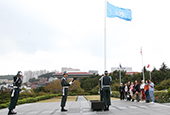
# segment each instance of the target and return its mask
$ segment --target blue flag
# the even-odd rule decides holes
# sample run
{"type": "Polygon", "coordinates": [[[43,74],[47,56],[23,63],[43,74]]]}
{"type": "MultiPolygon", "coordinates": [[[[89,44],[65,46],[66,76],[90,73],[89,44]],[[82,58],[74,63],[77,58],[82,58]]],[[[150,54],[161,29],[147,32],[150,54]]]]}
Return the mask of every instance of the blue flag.
{"type": "Polygon", "coordinates": [[[122,70],[122,68],[121,63],[120,65],[119,65],[122,70]]]}
{"type": "Polygon", "coordinates": [[[127,69],[123,67],[122,68],[121,64],[119,65],[120,69],[127,69]]]}
{"type": "Polygon", "coordinates": [[[123,19],[127,21],[131,21],[132,17],[131,16],[131,10],[129,9],[120,8],[113,5],[108,2],[107,3],[107,17],[112,18],[117,17],[123,19]]]}

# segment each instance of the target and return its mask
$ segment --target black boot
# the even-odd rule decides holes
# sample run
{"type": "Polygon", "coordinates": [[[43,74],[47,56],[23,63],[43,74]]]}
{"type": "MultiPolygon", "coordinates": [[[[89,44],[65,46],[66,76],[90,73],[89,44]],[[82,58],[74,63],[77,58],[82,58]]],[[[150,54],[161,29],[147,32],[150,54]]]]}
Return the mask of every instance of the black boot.
{"type": "Polygon", "coordinates": [[[132,99],[132,102],[134,102],[134,99],[132,99]]]}
{"type": "Polygon", "coordinates": [[[109,111],[109,105],[107,108],[107,111],[109,111]]]}
{"type": "Polygon", "coordinates": [[[105,105],[104,110],[105,111],[107,111],[107,107],[105,105]]]}
{"type": "Polygon", "coordinates": [[[66,112],[68,110],[64,109],[64,108],[65,107],[62,107],[61,112],[66,112]]]}

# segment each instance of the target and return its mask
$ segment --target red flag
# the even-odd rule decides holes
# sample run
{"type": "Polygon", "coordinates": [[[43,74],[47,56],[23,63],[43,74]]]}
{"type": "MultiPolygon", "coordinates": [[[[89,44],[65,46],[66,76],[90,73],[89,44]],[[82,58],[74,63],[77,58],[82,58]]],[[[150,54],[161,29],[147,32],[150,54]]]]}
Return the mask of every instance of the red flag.
{"type": "Polygon", "coordinates": [[[142,47],[140,52],[141,54],[142,56],[142,47]]]}
{"type": "Polygon", "coordinates": [[[151,67],[150,66],[150,64],[148,64],[147,68],[151,67]]]}

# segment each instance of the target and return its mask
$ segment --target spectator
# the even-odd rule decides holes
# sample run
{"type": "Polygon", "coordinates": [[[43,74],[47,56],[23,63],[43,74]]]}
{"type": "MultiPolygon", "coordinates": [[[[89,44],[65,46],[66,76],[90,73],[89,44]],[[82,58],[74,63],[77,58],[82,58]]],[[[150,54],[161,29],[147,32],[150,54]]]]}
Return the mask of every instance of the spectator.
{"type": "Polygon", "coordinates": [[[139,94],[138,93],[140,92],[139,88],[139,84],[137,80],[135,80],[135,84],[134,89],[136,95],[136,99],[138,103],[139,101],[139,94]]]}
{"type": "Polygon", "coordinates": [[[145,84],[143,79],[141,82],[143,83],[140,85],[141,93],[142,101],[145,101],[146,99],[146,97],[144,92],[144,88],[145,84]]]}
{"type": "Polygon", "coordinates": [[[149,84],[147,80],[146,81],[144,88],[145,93],[146,97],[146,103],[149,103],[150,99],[149,92],[149,84]]]}
{"type": "Polygon", "coordinates": [[[124,89],[125,93],[126,101],[128,101],[127,97],[128,87],[126,82],[124,89]]]}
{"type": "Polygon", "coordinates": [[[150,103],[154,103],[154,84],[150,79],[149,82],[149,92],[152,102],[150,103]]]}
{"type": "Polygon", "coordinates": [[[119,89],[120,95],[120,100],[122,100],[123,99],[124,101],[124,87],[122,82],[121,85],[119,89]]]}
{"type": "Polygon", "coordinates": [[[132,81],[131,83],[130,90],[130,94],[132,99],[132,103],[134,100],[134,85],[132,81]]]}
{"type": "Polygon", "coordinates": [[[129,102],[131,100],[130,89],[130,85],[131,87],[130,82],[130,80],[127,85],[128,87],[128,89],[127,96],[129,102]]]}

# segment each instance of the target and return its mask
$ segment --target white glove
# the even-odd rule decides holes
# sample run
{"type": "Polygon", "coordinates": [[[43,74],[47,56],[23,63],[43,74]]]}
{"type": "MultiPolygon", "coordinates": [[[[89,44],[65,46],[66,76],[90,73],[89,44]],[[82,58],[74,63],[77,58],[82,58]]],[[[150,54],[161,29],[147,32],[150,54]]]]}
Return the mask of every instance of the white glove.
{"type": "Polygon", "coordinates": [[[71,85],[74,83],[72,81],[68,83],[71,85]]]}

